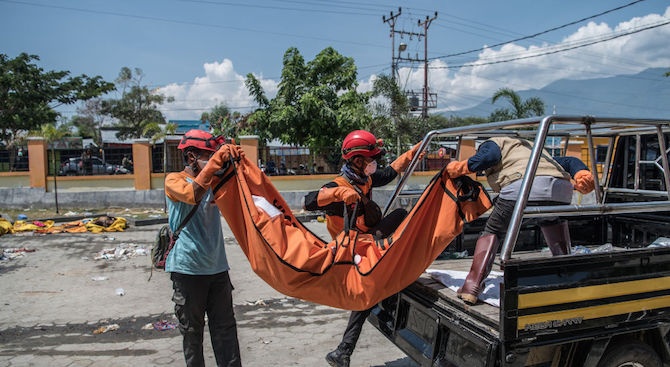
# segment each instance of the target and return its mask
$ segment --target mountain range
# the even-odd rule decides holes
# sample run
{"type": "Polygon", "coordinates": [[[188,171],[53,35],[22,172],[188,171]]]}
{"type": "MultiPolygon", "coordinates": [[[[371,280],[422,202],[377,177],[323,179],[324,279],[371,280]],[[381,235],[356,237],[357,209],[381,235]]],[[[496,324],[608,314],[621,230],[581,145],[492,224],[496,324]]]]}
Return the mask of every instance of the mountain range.
{"type": "MultiPolygon", "coordinates": [[[[669,68],[649,68],[637,74],[631,75],[621,75],[612,77],[576,80],[564,79],[556,81],[540,89],[516,91],[524,100],[533,97],[539,97],[545,104],[545,114],[584,115],[619,117],[670,118],[670,77],[664,77],[669,68]]],[[[511,107],[507,101],[500,99],[494,105],[489,98],[472,108],[442,113],[447,116],[487,116],[496,109],[511,107]]]]}

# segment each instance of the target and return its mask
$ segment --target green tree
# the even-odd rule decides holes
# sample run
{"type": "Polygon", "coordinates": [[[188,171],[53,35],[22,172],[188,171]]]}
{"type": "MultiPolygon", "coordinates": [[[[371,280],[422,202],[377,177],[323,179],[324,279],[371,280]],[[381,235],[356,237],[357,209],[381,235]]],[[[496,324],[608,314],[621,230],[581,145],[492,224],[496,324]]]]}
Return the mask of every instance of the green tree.
{"type": "Polygon", "coordinates": [[[512,105],[512,109],[508,109],[504,108],[495,110],[490,116],[490,121],[500,121],[524,118],[543,115],[545,110],[544,102],[540,98],[532,97],[524,101],[522,99],[516,92],[508,88],[501,88],[495,92],[492,98],[492,104],[495,104],[496,101],[501,98],[505,99],[512,105]]]}
{"type": "Polygon", "coordinates": [[[83,106],[77,107],[77,115],[72,117],[69,123],[77,129],[77,135],[86,138],[92,138],[97,146],[102,146],[101,128],[106,120],[102,110],[103,100],[100,98],[94,98],[84,102],[83,106]]]}
{"type": "Polygon", "coordinates": [[[461,118],[453,117],[448,118],[441,115],[429,115],[426,119],[411,115],[411,108],[407,96],[390,76],[380,75],[373,83],[373,89],[372,93],[375,98],[371,99],[371,108],[373,112],[373,121],[370,129],[383,138],[396,137],[396,141],[389,141],[387,145],[398,154],[423,139],[428,132],[449,127],[459,126],[483,121],[484,119],[469,121],[461,118]]]}
{"type": "Polygon", "coordinates": [[[244,133],[252,133],[246,124],[247,116],[237,111],[232,111],[227,107],[225,103],[221,103],[212,108],[209,112],[203,112],[200,119],[203,123],[208,122],[212,128],[214,135],[222,135],[228,138],[237,136],[244,133]]]}
{"type": "Polygon", "coordinates": [[[284,53],[281,79],[276,97],[270,101],[266,96],[261,84],[252,74],[248,74],[245,83],[250,94],[259,105],[258,109],[249,116],[249,130],[260,136],[262,141],[276,138],[284,143],[309,147],[314,153],[321,153],[325,148],[339,145],[346,134],[353,130],[367,127],[373,119],[370,112],[366,107],[371,94],[357,92],[357,71],[353,59],[342,55],[329,46],[320,52],[313,60],[307,63],[296,48],[290,48],[284,53]]]}
{"type": "Polygon", "coordinates": [[[143,137],[148,138],[158,132],[151,129],[156,124],[165,123],[165,119],[162,113],[157,108],[165,102],[173,102],[174,98],[165,96],[149,89],[148,87],[141,84],[143,74],[140,69],[135,69],[135,73],[131,72],[129,68],[123,67],[116,81],[123,86],[123,93],[120,99],[114,99],[104,100],[102,104],[102,113],[116,119],[118,121],[115,126],[119,129],[117,135],[118,139],[139,138],[143,137]]]}
{"type": "Polygon", "coordinates": [[[0,54],[0,140],[7,142],[11,152],[10,156],[13,160],[15,143],[30,131],[39,129],[43,123],[55,123],[60,114],[54,109],[60,106],[73,104],[79,101],[85,101],[104,94],[114,89],[114,84],[104,81],[101,76],[90,77],[86,75],[70,77],[70,71],[45,71],[35,64],[39,60],[39,56],[23,53],[12,59],[4,54],[0,54]]]}
{"type": "Polygon", "coordinates": [[[401,90],[393,78],[387,75],[381,75],[373,81],[372,96],[369,106],[373,114],[373,118],[367,129],[374,132],[376,136],[385,137],[387,149],[395,151],[399,154],[402,149],[400,144],[408,143],[415,120],[410,114],[410,109],[406,96],[401,90]],[[395,139],[388,139],[391,137],[395,137],[395,139]]]}

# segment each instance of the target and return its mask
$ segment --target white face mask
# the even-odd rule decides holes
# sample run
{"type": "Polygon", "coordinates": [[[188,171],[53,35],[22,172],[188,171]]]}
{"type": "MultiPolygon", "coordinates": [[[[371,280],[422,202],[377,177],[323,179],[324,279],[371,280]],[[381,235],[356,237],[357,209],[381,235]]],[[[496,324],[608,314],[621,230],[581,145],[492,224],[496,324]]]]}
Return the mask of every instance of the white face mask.
{"type": "Polygon", "coordinates": [[[375,173],[377,169],[377,162],[378,161],[374,160],[373,161],[367,164],[364,170],[364,174],[367,176],[369,176],[375,173]]]}
{"type": "Polygon", "coordinates": [[[198,166],[200,169],[200,170],[204,169],[204,168],[208,162],[208,160],[199,160],[199,159],[195,162],[197,162],[198,166]]]}

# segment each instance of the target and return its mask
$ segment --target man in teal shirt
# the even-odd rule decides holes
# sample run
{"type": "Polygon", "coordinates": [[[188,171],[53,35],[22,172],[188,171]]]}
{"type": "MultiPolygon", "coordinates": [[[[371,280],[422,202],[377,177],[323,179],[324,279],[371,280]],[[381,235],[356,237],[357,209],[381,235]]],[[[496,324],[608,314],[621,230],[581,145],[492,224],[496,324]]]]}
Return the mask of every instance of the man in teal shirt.
{"type": "Polygon", "coordinates": [[[204,366],[203,340],[206,313],[208,318],[208,325],[217,366],[241,366],[239,346],[236,323],[233,310],[232,293],[233,288],[228,273],[229,267],[226,256],[220,213],[213,201],[212,183],[217,181],[215,172],[221,170],[224,161],[223,152],[217,150],[222,140],[214,137],[206,131],[192,130],[185,134],[178,147],[182,151],[186,165],[183,171],[168,174],[165,182],[170,228],[175,231],[196,205],[198,207],[191,218],[186,222],[166,260],[166,271],[171,273],[174,291],[172,300],[175,304],[175,313],[179,321],[179,329],[183,337],[183,349],[187,367],[204,366]]]}

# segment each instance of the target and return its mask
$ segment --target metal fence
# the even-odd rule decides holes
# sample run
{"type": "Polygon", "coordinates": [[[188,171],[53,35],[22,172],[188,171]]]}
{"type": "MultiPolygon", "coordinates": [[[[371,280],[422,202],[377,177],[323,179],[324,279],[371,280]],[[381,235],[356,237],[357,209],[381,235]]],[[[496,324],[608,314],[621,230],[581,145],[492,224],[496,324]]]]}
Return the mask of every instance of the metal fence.
{"type": "MultiPolygon", "coordinates": [[[[93,148],[89,153],[90,159],[85,153],[88,149],[47,149],[48,165],[48,174],[52,176],[56,174],[63,176],[119,174],[131,174],[134,170],[131,144],[121,146],[108,146],[101,148],[93,148]]],[[[267,175],[297,175],[320,174],[334,174],[339,172],[342,164],[339,147],[333,147],[321,150],[320,154],[312,154],[309,149],[296,147],[263,147],[258,150],[259,165],[267,175]]],[[[152,172],[156,173],[181,171],[184,167],[184,161],[181,153],[177,148],[178,143],[167,141],[167,149],[163,143],[153,145],[151,150],[152,172]]],[[[17,172],[29,170],[29,160],[28,151],[26,147],[12,149],[0,148],[0,172],[17,172]]],[[[429,152],[418,167],[417,171],[438,170],[448,163],[448,159],[441,158],[436,154],[429,152]]],[[[388,164],[396,158],[394,154],[388,153],[381,165],[388,164]]]]}

